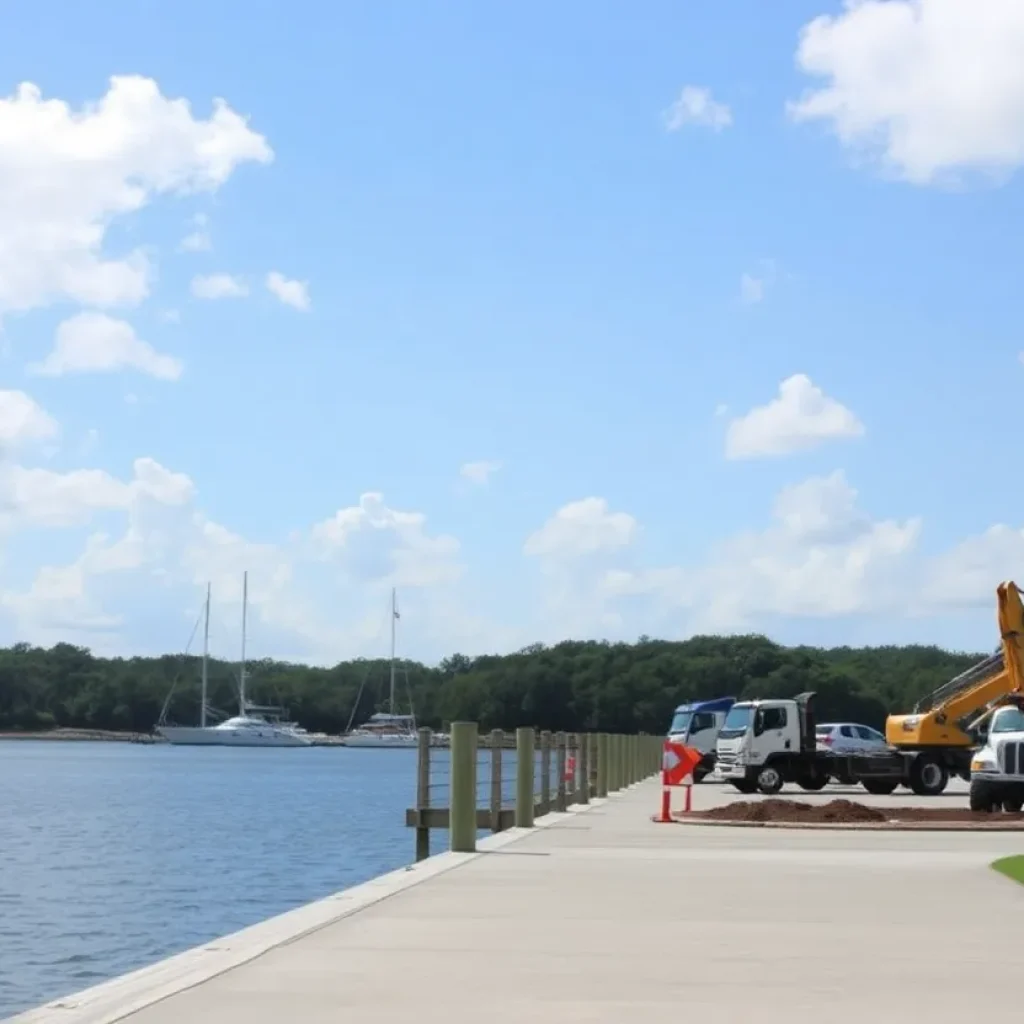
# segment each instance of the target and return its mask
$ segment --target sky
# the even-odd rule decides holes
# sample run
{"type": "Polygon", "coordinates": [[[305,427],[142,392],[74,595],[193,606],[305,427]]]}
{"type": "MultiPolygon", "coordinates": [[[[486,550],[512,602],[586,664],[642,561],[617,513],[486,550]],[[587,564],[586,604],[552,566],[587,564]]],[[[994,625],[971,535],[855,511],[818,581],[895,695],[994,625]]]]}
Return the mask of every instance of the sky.
{"type": "Polygon", "coordinates": [[[110,656],[185,650],[211,585],[211,652],[234,657],[240,645],[242,572],[249,572],[249,653],[318,663],[387,655],[391,587],[398,589],[398,653],[430,662],[564,639],[762,632],[781,642],[834,645],[920,642],[981,651],[996,647],[995,586],[1024,572],[1024,488],[1016,471],[1024,300],[1024,5],[1017,0],[731,0],[727,3],[425,0],[418,3],[239,0],[55,0],[4,6],[0,45],[0,644],[73,642],[110,656]]]}

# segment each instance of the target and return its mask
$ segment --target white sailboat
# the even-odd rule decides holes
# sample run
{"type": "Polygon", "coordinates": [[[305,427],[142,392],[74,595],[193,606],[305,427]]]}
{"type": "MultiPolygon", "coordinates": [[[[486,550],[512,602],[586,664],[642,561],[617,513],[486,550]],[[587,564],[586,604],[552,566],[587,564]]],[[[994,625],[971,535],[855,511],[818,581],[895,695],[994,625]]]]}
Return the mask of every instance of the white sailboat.
{"type": "MultiPolygon", "coordinates": [[[[396,714],[396,625],[400,617],[397,606],[396,590],[392,587],[391,598],[391,630],[388,711],[373,714],[368,721],[354,730],[350,728],[342,738],[342,744],[349,747],[380,749],[409,749],[418,747],[418,734],[414,714],[396,714]]],[[[363,689],[361,685],[352,714],[354,718],[363,689]]]]}
{"type": "Polygon", "coordinates": [[[210,589],[208,584],[204,618],[204,643],[202,663],[202,694],[199,726],[194,727],[159,724],[156,730],[173,745],[253,747],[290,747],[311,746],[313,741],[305,730],[290,722],[283,722],[271,715],[276,709],[262,707],[249,703],[246,698],[247,573],[243,577],[242,638],[239,678],[239,713],[214,726],[207,726],[207,698],[209,642],[210,589]]]}

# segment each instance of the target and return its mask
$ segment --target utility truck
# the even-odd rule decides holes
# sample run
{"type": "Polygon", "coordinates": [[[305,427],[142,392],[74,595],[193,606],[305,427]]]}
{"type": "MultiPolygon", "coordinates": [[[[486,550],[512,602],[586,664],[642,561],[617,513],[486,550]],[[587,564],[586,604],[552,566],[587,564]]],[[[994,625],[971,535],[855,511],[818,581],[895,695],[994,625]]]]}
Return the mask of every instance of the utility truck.
{"type": "Polygon", "coordinates": [[[1008,698],[991,716],[984,745],[974,753],[971,762],[970,791],[969,799],[971,811],[988,812],[1001,809],[1008,812],[1020,812],[1024,806],[1024,695],[1017,694],[1008,698]]]}
{"type": "Polygon", "coordinates": [[[813,691],[789,699],[761,699],[736,702],[727,714],[716,743],[716,776],[730,783],[742,793],[749,794],[759,791],[767,796],[778,793],[786,783],[795,783],[809,791],[820,791],[831,781],[861,783],[870,793],[882,795],[892,793],[906,778],[908,757],[893,751],[877,753],[837,753],[819,748],[816,737],[813,691]]]}
{"type": "Polygon", "coordinates": [[[693,782],[698,783],[714,770],[716,759],[716,741],[727,714],[736,701],[736,697],[723,697],[714,699],[681,704],[675,710],[668,734],[669,741],[682,744],[699,752],[703,757],[694,771],[693,782]]]}

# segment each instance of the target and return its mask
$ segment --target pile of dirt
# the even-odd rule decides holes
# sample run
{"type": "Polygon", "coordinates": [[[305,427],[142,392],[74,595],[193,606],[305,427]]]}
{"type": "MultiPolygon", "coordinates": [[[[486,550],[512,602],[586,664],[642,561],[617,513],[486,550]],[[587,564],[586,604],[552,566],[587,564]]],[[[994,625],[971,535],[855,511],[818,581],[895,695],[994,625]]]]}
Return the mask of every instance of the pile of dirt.
{"type": "Polygon", "coordinates": [[[709,810],[695,813],[690,816],[710,820],[761,822],[847,823],[872,822],[885,822],[889,816],[884,811],[845,799],[836,799],[824,804],[812,804],[782,799],[770,798],[760,801],[741,801],[709,810]]]}
{"type": "Polygon", "coordinates": [[[836,799],[823,804],[812,804],[793,800],[768,798],[757,801],[738,801],[709,810],[680,814],[678,818],[728,822],[825,824],[830,823],[850,824],[869,823],[969,823],[988,826],[1024,827],[1024,813],[981,814],[962,807],[919,807],[897,806],[883,808],[861,804],[847,799],[836,799]]]}

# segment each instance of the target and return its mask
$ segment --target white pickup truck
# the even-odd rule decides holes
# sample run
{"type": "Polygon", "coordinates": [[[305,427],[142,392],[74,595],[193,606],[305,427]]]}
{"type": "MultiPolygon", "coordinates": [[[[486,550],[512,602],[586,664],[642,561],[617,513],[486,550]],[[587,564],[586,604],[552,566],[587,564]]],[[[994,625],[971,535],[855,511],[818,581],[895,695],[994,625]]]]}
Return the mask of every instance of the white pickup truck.
{"type": "Polygon", "coordinates": [[[987,812],[1001,809],[1008,812],[1020,812],[1024,806],[1024,709],[1021,702],[1015,701],[995,710],[990,720],[985,743],[972,757],[971,766],[969,804],[972,811],[987,812]]]}

